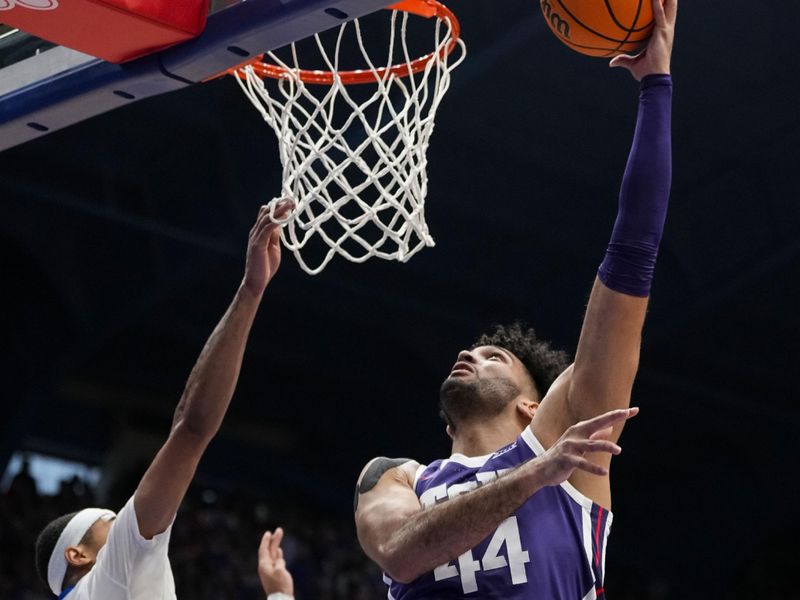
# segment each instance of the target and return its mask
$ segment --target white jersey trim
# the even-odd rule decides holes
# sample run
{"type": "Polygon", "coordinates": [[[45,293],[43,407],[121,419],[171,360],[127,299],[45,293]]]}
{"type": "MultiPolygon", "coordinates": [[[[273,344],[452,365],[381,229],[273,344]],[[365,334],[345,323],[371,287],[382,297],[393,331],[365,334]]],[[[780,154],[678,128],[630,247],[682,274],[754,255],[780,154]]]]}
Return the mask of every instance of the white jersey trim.
{"type": "MultiPolygon", "coordinates": [[[[591,511],[592,505],[595,504],[592,500],[581,493],[571,484],[567,480],[558,485],[578,504],[588,511],[591,511]]],[[[533,433],[531,427],[529,426],[523,430],[521,436],[536,456],[540,456],[545,453],[545,449],[533,433]]],[[[613,514],[608,510],[608,518],[611,519],[613,514]]]]}
{"type": "Polygon", "coordinates": [[[415,494],[416,492],[416,487],[418,482],[421,475],[427,467],[429,465],[420,464],[417,469],[414,476],[413,483],[413,487],[415,494]]]}
{"type": "Polygon", "coordinates": [[[459,453],[454,453],[451,457],[442,463],[442,467],[447,462],[454,462],[461,465],[472,468],[476,468],[481,467],[492,457],[494,453],[483,455],[481,456],[469,457],[459,453]]]}
{"type": "MultiPolygon", "coordinates": [[[[593,555],[593,545],[592,547],[593,538],[591,514],[591,510],[581,510],[582,528],[582,536],[583,546],[588,567],[591,574],[593,583],[597,584],[592,567],[593,555]]],[[[595,584],[592,587],[592,592],[594,592],[595,584]]]]}
{"type": "MultiPolygon", "coordinates": [[[[607,544],[610,533],[612,522],[612,517],[611,513],[608,513],[603,539],[602,545],[601,574],[604,580],[606,571],[605,572],[605,567],[607,544]]],[[[604,581],[600,581],[600,585],[604,585],[604,581]]]]}
{"type": "Polygon", "coordinates": [[[597,596],[596,595],[596,590],[593,586],[590,590],[584,597],[582,600],[596,600],[597,596]]]}
{"type": "Polygon", "coordinates": [[[395,599],[391,593],[391,586],[394,583],[392,579],[385,574],[387,573],[382,573],[382,576],[384,584],[387,585],[387,599],[390,600],[395,600],[395,599]]]}

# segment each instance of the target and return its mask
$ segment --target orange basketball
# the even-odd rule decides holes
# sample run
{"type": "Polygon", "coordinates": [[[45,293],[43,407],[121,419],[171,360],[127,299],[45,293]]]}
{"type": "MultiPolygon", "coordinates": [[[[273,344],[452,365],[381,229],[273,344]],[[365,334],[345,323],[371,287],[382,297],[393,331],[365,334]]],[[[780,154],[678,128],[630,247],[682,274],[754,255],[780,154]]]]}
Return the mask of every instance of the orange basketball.
{"type": "Polygon", "coordinates": [[[547,23],[557,38],[575,51],[591,56],[612,57],[619,54],[635,52],[649,40],[654,25],[651,0],[540,0],[541,9],[547,23]]]}

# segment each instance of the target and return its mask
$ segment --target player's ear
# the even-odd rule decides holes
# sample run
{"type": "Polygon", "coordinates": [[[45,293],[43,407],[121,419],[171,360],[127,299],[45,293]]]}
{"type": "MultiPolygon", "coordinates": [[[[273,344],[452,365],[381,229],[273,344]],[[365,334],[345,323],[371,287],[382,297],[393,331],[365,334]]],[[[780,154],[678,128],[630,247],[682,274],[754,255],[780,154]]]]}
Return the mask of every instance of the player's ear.
{"type": "Polygon", "coordinates": [[[454,439],[454,432],[450,425],[448,424],[446,427],[446,432],[448,436],[451,440],[454,439]]]}
{"type": "Polygon", "coordinates": [[[516,409],[518,417],[524,422],[526,426],[531,422],[535,413],[539,406],[538,402],[524,396],[519,396],[521,397],[517,400],[516,409]]]}
{"type": "Polygon", "coordinates": [[[81,567],[88,565],[94,560],[84,545],[80,544],[81,545],[66,547],[65,554],[65,559],[70,566],[81,567]]]}

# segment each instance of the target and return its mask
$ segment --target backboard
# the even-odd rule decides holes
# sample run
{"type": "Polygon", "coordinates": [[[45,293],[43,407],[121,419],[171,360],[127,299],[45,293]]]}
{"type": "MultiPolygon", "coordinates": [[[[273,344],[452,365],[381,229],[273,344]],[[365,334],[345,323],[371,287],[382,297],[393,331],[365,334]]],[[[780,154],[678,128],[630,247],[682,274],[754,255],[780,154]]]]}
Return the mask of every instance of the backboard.
{"type": "Polygon", "coordinates": [[[0,151],[138,100],[185,87],[208,79],[250,58],[350,20],[384,8],[388,0],[221,0],[213,2],[205,31],[196,38],[165,50],[121,65],[109,63],[85,54],[38,39],[23,32],[0,25],[0,151]]]}

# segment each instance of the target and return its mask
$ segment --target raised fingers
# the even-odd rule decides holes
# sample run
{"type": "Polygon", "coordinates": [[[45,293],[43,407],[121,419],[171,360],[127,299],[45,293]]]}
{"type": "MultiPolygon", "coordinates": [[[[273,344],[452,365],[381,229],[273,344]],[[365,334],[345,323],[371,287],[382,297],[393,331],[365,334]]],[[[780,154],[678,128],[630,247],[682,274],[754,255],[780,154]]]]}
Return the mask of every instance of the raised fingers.
{"type": "Polygon", "coordinates": [[[271,220],[280,224],[283,221],[289,216],[295,205],[293,201],[289,198],[284,197],[270,204],[271,210],[271,220]]]}
{"type": "Polygon", "coordinates": [[[652,4],[652,9],[655,22],[657,26],[662,27],[667,24],[667,20],[665,12],[664,2],[670,0],[651,0],[652,4]]]}
{"type": "Polygon", "coordinates": [[[638,406],[633,408],[613,410],[588,420],[579,423],[573,426],[573,429],[586,437],[591,437],[594,433],[634,417],[639,411],[638,406]]]}
{"type": "Polygon", "coordinates": [[[574,463],[577,469],[596,475],[600,476],[604,476],[608,475],[608,469],[599,465],[593,463],[585,458],[580,457],[576,458],[574,463]]]}
{"type": "Polygon", "coordinates": [[[261,544],[260,542],[258,553],[259,563],[267,559],[271,564],[272,558],[270,552],[270,546],[272,538],[272,534],[270,531],[266,531],[262,537],[261,544]]]}
{"type": "Polygon", "coordinates": [[[284,222],[294,208],[294,203],[291,199],[283,198],[260,207],[256,222],[251,231],[251,237],[256,238],[260,238],[273,230],[284,222]]]}
{"type": "Polygon", "coordinates": [[[257,239],[264,235],[265,230],[272,224],[270,217],[270,205],[262,205],[259,210],[256,222],[251,231],[251,238],[257,239]]]}
{"type": "Polygon", "coordinates": [[[664,10],[667,23],[673,25],[675,24],[677,13],[678,0],[664,0],[664,10]]]}
{"type": "Polygon", "coordinates": [[[573,446],[575,450],[582,453],[593,452],[605,452],[613,455],[617,455],[621,453],[621,447],[611,441],[605,440],[590,439],[584,440],[575,441],[573,446]]]}
{"type": "Polygon", "coordinates": [[[275,531],[270,542],[269,549],[271,557],[275,560],[279,560],[281,552],[280,545],[284,534],[283,530],[279,526],[275,531]]]}

